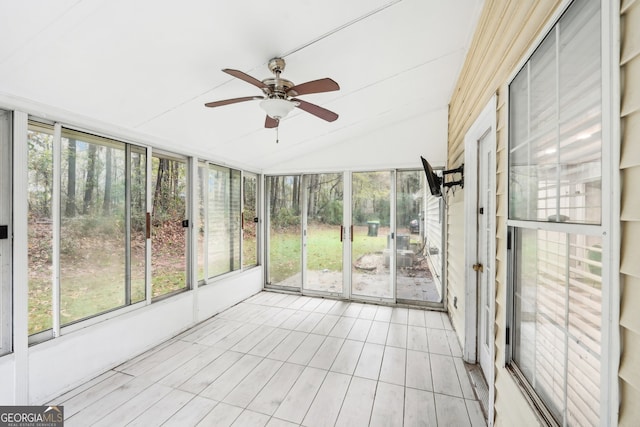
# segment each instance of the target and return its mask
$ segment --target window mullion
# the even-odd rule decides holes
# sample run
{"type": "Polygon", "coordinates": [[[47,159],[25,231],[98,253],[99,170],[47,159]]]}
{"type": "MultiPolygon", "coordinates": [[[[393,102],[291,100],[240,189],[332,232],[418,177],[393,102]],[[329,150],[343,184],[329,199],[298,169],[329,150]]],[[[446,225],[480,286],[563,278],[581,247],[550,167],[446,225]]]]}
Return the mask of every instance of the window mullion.
{"type": "MultiPolygon", "coordinates": [[[[527,89],[527,107],[526,118],[527,122],[526,126],[527,136],[527,166],[531,167],[532,163],[532,155],[531,132],[531,64],[531,60],[529,60],[526,65],[527,83],[526,87],[527,89]]],[[[526,208],[527,215],[531,216],[531,212],[535,211],[535,207],[531,206],[532,202],[529,190],[526,196],[527,210],[526,208]]]]}
{"type": "Polygon", "coordinates": [[[203,187],[201,191],[203,195],[204,226],[203,249],[203,272],[204,282],[206,285],[208,278],[212,275],[209,271],[209,231],[209,197],[210,193],[209,182],[209,170],[208,163],[204,163],[202,167],[203,172],[203,176],[201,184],[203,187]]]}
{"type": "MultiPolygon", "coordinates": [[[[152,269],[151,262],[152,254],[151,221],[147,220],[147,224],[145,244],[145,277],[146,299],[147,304],[150,304],[152,300],[152,287],[151,278],[152,269]]],[[[146,157],[146,180],[145,184],[146,188],[146,211],[145,215],[147,219],[151,218],[153,204],[152,185],[152,171],[153,151],[151,147],[148,147],[146,157]]]]}
{"type": "Polygon", "coordinates": [[[60,193],[61,189],[61,139],[62,127],[60,123],[54,124],[54,134],[52,151],[53,163],[52,208],[51,216],[53,221],[52,240],[52,265],[53,269],[52,286],[52,322],[53,336],[56,337],[60,336],[61,284],[60,280],[61,274],[60,250],[61,234],[61,197],[60,193]]]}
{"type": "Polygon", "coordinates": [[[555,84],[556,89],[555,94],[555,110],[556,115],[555,119],[556,131],[556,199],[555,203],[556,211],[556,219],[558,222],[560,217],[561,183],[561,158],[560,135],[560,54],[559,49],[560,25],[555,25],[555,84]]]}
{"type": "Polygon", "coordinates": [[[125,146],[125,166],[124,164],[125,176],[124,184],[125,192],[125,216],[124,220],[125,226],[125,306],[131,305],[131,223],[131,217],[132,213],[131,204],[131,184],[132,180],[131,167],[131,146],[127,143],[125,146]]]}
{"type": "Polygon", "coordinates": [[[569,350],[569,315],[570,291],[569,287],[570,279],[570,268],[571,236],[573,235],[566,233],[565,254],[567,261],[565,265],[565,297],[564,306],[565,310],[564,315],[564,356],[563,360],[564,364],[563,377],[563,425],[567,426],[568,388],[569,350]]]}
{"type": "Polygon", "coordinates": [[[240,190],[239,188],[240,195],[240,230],[239,259],[240,264],[239,269],[243,269],[245,263],[244,260],[244,214],[245,208],[244,204],[245,190],[244,186],[245,175],[244,171],[241,171],[240,176],[240,190]]]}

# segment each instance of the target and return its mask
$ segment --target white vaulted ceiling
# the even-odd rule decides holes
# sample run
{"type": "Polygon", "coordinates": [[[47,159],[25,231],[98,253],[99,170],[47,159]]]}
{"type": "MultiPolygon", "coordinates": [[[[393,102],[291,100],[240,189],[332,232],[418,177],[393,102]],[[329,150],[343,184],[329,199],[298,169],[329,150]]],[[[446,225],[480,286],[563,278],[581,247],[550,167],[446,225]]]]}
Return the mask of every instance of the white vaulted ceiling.
{"type": "Polygon", "coordinates": [[[409,154],[418,162],[418,154],[431,150],[442,164],[446,150],[446,110],[480,13],[483,0],[281,0],[277,1],[255,0],[237,1],[205,0],[173,1],[151,0],[0,0],[0,92],[5,98],[22,99],[147,136],[165,147],[260,170],[291,168],[296,159],[323,158],[326,164],[346,146],[365,151],[370,144],[392,144],[386,160],[399,166],[409,154]],[[257,88],[220,71],[223,67],[241,70],[261,80],[272,76],[266,66],[270,58],[280,56],[288,63],[282,77],[300,83],[329,76],[340,84],[341,91],[299,97],[334,111],[341,117],[330,124],[296,108],[280,125],[280,144],[275,144],[275,130],[264,128],[264,114],[256,101],[205,109],[204,102],[262,94],[257,88]],[[410,144],[423,144],[419,153],[405,153],[410,144]],[[391,153],[394,144],[405,144],[396,160],[391,153]],[[404,141],[391,141],[396,136],[404,141]]]}

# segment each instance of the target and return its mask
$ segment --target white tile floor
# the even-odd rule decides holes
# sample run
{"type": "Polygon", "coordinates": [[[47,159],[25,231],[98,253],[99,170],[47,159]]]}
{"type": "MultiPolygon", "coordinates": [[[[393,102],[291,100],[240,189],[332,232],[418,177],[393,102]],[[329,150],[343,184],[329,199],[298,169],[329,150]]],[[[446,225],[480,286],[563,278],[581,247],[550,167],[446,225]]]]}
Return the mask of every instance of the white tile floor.
{"type": "Polygon", "coordinates": [[[486,426],[479,403],[476,399],[461,357],[461,350],[446,314],[415,309],[397,308],[262,292],[205,322],[56,399],[55,403],[65,405],[66,427],[110,425],[149,426],[349,426],[486,426]]]}

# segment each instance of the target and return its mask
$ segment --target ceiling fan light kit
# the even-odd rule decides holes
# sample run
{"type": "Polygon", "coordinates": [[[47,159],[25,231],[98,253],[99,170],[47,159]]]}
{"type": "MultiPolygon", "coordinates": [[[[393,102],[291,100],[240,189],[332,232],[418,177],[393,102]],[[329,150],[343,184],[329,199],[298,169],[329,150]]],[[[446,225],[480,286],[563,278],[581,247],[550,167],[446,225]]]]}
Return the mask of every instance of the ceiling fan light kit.
{"type": "Polygon", "coordinates": [[[311,81],[297,85],[288,80],[280,78],[286,64],[283,58],[273,58],[268,62],[268,67],[275,77],[265,79],[261,81],[241,71],[232,69],[223,69],[222,71],[236,78],[240,79],[261,89],[264,95],[263,97],[255,96],[236,98],[206,103],[205,107],[217,107],[252,100],[261,100],[260,106],[266,113],[265,128],[277,128],[281,119],[285,117],[296,107],[304,111],[329,122],[333,122],[338,118],[338,114],[317,105],[298,99],[293,97],[310,94],[334,91],[341,89],[333,79],[327,78],[311,81]]]}
{"type": "Polygon", "coordinates": [[[290,101],[285,99],[273,98],[268,98],[260,101],[260,106],[266,113],[270,117],[276,120],[279,120],[287,116],[295,107],[299,105],[299,102],[290,101]]]}

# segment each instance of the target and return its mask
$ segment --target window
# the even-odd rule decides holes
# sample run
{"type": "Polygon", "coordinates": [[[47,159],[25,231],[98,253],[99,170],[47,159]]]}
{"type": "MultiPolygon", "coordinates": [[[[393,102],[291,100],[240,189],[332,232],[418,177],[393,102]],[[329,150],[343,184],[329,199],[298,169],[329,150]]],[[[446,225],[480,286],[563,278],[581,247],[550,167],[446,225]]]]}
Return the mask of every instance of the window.
{"type": "Polygon", "coordinates": [[[53,190],[53,126],[38,123],[30,122],[28,133],[28,256],[28,305],[29,315],[28,330],[30,335],[51,329],[53,324],[53,311],[52,307],[53,297],[52,277],[53,267],[53,208],[52,204],[53,190]]]}
{"type": "Polygon", "coordinates": [[[561,425],[595,425],[600,423],[601,334],[602,300],[606,286],[602,278],[603,236],[606,229],[601,225],[604,208],[602,201],[602,123],[601,28],[600,1],[584,0],[572,4],[511,83],[509,89],[509,221],[511,240],[510,268],[513,299],[511,365],[516,373],[532,391],[543,414],[561,425]]]}
{"type": "MultiPolygon", "coordinates": [[[[28,260],[29,332],[31,343],[39,342],[58,335],[61,329],[78,322],[124,307],[188,290],[191,284],[187,282],[189,227],[185,227],[189,202],[188,162],[186,157],[154,150],[151,157],[146,148],[30,118],[27,139],[28,260]]],[[[258,176],[200,161],[194,191],[198,204],[194,217],[198,270],[195,276],[199,281],[257,264],[257,225],[253,220],[258,214],[258,176]],[[248,220],[243,231],[242,214],[243,205],[248,220]]],[[[11,319],[9,267],[4,268],[5,243],[0,239],[0,354],[10,347],[10,322],[4,322],[4,315],[11,319]]],[[[4,115],[0,109],[0,197],[8,199],[10,113],[4,115]]],[[[0,222],[10,215],[10,203],[1,203],[0,222]]]]}
{"type": "Polygon", "coordinates": [[[208,187],[208,168],[206,163],[200,162],[198,166],[197,182],[196,186],[197,208],[196,216],[197,238],[197,263],[198,269],[196,277],[199,283],[204,282],[207,276],[205,266],[207,265],[206,236],[207,222],[206,224],[207,212],[207,198],[206,194],[208,187]]]}
{"type": "Polygon", "coordinates": [[[257,238],[258,224],[256,221],[258,220],[258,179],[255,174],[243,173],[243,208],[242,219],[243,241],[243,267],[250,267],[258,264],[258,250],[257,246],[258,242],[257,238]]]}
{"type": "Polygon", "coordinates": [[[127,298],[126,267],[126,231],[122,224],[126,214],[125,189],[126,156],[124,143],[65,129],[61,138],[60,239],[59,272],[60,282],[60,324],[64,325],[124,305],[127,298]]]}
{"type": "Polygon", "coordinates": [[[130,220],[129,230],[130,234],[128,247],[130,264],[128,271],[130,276],[130,300],[126,302],[135,303],[146,299],[146,232],[147,192],[146,188],[147,176],[146,168],[147,158],[146,149],[129,145],[129,182],[130,212],[129,216],[130,220]]]}
{"type": "Polygon", "coordinates": [[[153,205],[152,216],[152,297],[155,298],[187,289],[186,269],[187,265],[187,234],[188,228],[183,227],[183,222],[186,218],[187,200],[187,168],[186,159],[172,157],[167,155],[154,153],[152,160],[153,205]]]}
{"type": "Polygon", "coordinates": [[[241,171],[204,162],[198,164],[198,182],[196,186],[198,205],[196,216],[198,243],[198,282],[205,283],[207,279],[240,269],[248,263],[257,264],[255,232],[257,225],[252,222],[256,211],[257,179],[255,175],[247,174],[243,179],[241,171]],[[243,196],[245,209],[244,218],[251,214],[250,223],[243,222],[243,196]],[[247,258],[243,262],[242,257],[247,258]]]}
{"type": "Polygon", "coordinates": [[[43,338],[51,337],[53,330],[145,299],[146,197],[146,150],[114,140],[31,120],[28,131],[28,204],[29,332],[30,336],[43,333],[43,338]]]}
{"type": "Polygon", "coordinates": [[[241,226],[241,202],[240,171],[215,165],[209,165],[208,210],[208,260],[209,264],[208,271],[209,277],[214,277],[224,273],[241,269],[240,258],[241,226]]]}

